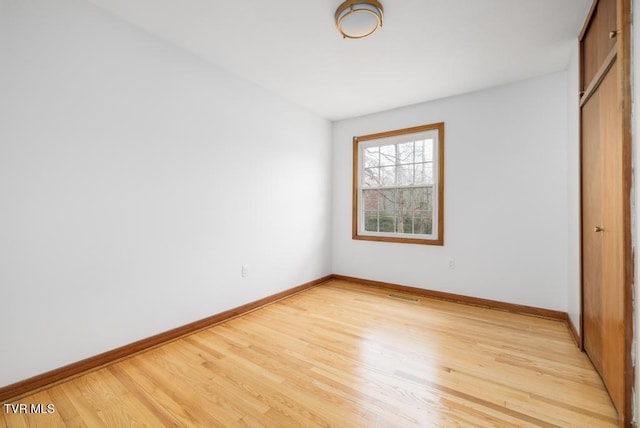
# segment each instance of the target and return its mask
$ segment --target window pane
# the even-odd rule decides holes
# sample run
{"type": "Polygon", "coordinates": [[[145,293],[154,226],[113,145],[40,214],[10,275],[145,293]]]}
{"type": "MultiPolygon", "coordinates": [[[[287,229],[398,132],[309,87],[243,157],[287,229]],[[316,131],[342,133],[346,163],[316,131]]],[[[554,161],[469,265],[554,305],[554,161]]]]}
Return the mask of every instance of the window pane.
{"type": "Polygon", "coordinates": [[[410,164],[414,162],[414,144],[415,143],[411,142],[406,143],[398,144],[398,164],[410,164]]]}
{"type": "Polygon", "coordinates": [[[384,186],[388,186],[395,185],[396,175],[396,166],[390,166],[386,167],[380,167],[380,185],[384,186]]]}
{"type": "Polygon", "coordinates": [[[379,204],[380,210],[391,211],[396,211],[396,189],[388,189],[379,191],[380,197],[380,202],[379,204]]]}
{"type": "Polygon", "coordinates": [[[432,221],[431,217],[414,217],[414,233],[419,234],[432,234],[432,221]]]}
{"type": "Polygon", "coordinates": [[[396,197],[396,204],[399,215],[402,215],[406,213],[411,213],[413,210],[413,197],[414,189],[408,189],[398,189],[396,197]]]}
{"type": "Polygon", "coordinates": [[[429,139],[425,140],[415,141],[415,163],[425,162],[429,162],[433,161],[433,139],[429,139]]]}
{"type": "Polygon", "coordinates": [[[378,187],[380,184],[380,180],[379,176],[380,168],[365,168],[363,176],[363,186],[368,187],[378,187]]]}
{"type": "Polygon", "coordinates": [[[427,139],[429,140],[424,140],[425,148],[425,161],[429,162],[429,161],[433,162],[433,143],[434,143],[433,139],[427,139]]]}
{"type": "Polygon", "coordinates": [[[396,163],[396,146],[394,145],[379,146],[380,152],[380,165],[384,166],[395,165],[396,163]]]}
{"type": "Polygon", "coordinates": [[[364,166],[368,168],[371,167],[375,167],[379,166],[379,149],[376,145],[376,147],[366,148],[364,150],[364,166]]]}
{"type": "Polygon", "coordinates": [[[404,216],[399,215],[397,218],[397,232],[399,233],[412,234],[413,232],[413,219],[412,217],[408,215],[404,215],[404,216]]]}
{"type": "Polygon", "coordinates": [[[421,141],[416,141],[414,142],[415,162],[417,163],[424,162],[426,161],[425,156],[425,147],[424,140],[419,140],[421,141]]]}
{"type": "Polygon", "coordinates": [[[365,214],[365,231],[372,232],[377,232],[378,230],[378,212],[376,211],[372,212],[366,211],[365,214]]]}
{"type": "Polygon", "coordinates": [[[363,190],[364,210],[367,211],[377,211],[379,208],[379,191],[375,190],[363,190]]]}
{"type": "Polygon", "coordinates": [[[396,231],[396,219],[394,211],[381,211],[379,218],[379,232],[388,232],[392,233],[396,231]]]}
{"type": "Polygon", "coordinates": [[[414,165],[399,165],[397,168],[397,185],[409,185],[413,184],[414,180],[413,181],[414,165]]]}
{"type": "Polygon", "coordinates": [[[432,197],[432,187],[422,187],[414,189],[414,210],[419,211],[423,211],[430,212],[433,210],[432,197]]]}
{"type": "Polygon", "coordinates": [[[433,184],[433,178],[432,163],[420,163],[415,165],[415,184],[433,184]]]}

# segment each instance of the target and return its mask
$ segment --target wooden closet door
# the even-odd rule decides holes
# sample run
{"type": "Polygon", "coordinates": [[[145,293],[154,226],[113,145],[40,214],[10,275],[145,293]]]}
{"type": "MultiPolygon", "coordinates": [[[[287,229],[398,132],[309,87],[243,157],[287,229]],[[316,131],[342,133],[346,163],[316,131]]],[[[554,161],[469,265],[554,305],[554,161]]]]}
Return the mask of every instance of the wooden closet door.
{"type": "Polygon", "coordinates": [[[618,409],[623,397],[625,344],[623,295],[624,285],[622,194],[622,143],[619,124],[617,70],[614,63],[598,88],[582,107],[582,164],[583,220],[582,229],[583,251],[583,325],[584,347],[595,367],[601,375],[614,403],[618,409]]]}
{"type": "Polygon", "coordinates": [[[629,40],[630,4],[628,0],[595,0],[581,36],[581,140],[582,276],[582,346],[601,376],[619,416],[620,426],[631,426],[631,396],[632,374],[631,352],[632,328],[631,287],[633,259],[631,245],[631,187],[629,57],[629,40]]]}
{"type": "Polygon", "coordinates": [[[602,317],[605,329],[603,339],[603,348],[606,358],[603,359],[602,375],[612,399],[620,412],[623,408],[625,365],[624,355],[626,351],[625,342],[625,292],[624,233],[625,233],[623,191],[624,187],[623,176],[623,157],[618,89],[618,71],[617,60],[600,87],[601,123],[601,131],[603,151],[603,220],[604,232],[602,232],[603,271],[602,282],[602,317]]]}

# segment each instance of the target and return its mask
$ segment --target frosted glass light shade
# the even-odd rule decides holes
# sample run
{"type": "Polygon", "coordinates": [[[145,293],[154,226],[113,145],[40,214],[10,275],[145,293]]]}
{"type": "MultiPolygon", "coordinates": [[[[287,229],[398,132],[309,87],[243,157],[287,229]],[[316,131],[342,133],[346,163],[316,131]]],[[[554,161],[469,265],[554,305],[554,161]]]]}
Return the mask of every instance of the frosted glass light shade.
{"type": "Polygon", "coordinates": [[[378,28],[382,26],[383,10],[382,6],[377,0],[347,0],[337,8],[335,15],[335,20],[336,26],[344,38],[363,38],[375,32],[378,28]]]}

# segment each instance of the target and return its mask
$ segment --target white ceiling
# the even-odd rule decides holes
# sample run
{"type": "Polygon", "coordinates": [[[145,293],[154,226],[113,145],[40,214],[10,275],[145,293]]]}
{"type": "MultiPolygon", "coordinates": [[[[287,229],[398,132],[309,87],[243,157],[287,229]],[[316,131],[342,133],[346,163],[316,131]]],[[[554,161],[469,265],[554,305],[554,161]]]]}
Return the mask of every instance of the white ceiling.
{"type": "Polygon", "coordinates": [[[381,0],[384,7],[383,28],[368,38],[357,40],[342,39],[334,26],[333,15],[341,0],[89,0],[160,37],[267,89],[330,120],[338,120],[499,85],[565,69],[591,0],[381,0]]]}

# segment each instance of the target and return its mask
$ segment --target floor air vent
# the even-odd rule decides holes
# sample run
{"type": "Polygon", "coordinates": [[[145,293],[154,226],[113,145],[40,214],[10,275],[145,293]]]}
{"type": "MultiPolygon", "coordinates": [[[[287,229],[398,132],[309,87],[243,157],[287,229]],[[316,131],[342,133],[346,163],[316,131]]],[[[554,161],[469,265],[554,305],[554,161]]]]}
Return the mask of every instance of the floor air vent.
{"type": "Polygon", "coordinates": [[[419,299],[412,297],[404,296],[396,294],[388,294],[388,297],[401,300],[410,302],[414,303],[418,303],[419,301],[419,299]]]}

